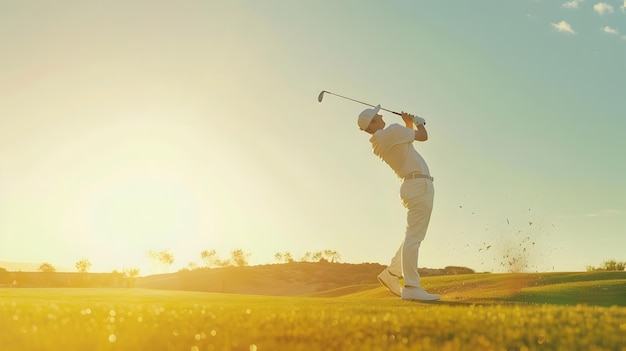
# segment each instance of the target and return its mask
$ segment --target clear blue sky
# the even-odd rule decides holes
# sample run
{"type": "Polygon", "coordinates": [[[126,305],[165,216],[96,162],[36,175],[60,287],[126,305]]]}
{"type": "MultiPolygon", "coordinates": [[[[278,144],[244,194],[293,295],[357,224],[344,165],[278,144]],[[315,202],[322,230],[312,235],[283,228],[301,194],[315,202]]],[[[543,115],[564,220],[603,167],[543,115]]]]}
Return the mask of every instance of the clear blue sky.
{"type": "MultiPolygon", "coordinates": [[[[223,258],[236,247],[251,253],[250,264],[272,263],[276,252],[291,251],[297,258],[308,251],[337,250],[345,262],[388,262],[402,240],[405,214],[398,196],[400,181],[371,152],[367,134],[357,130],[356,117],[364,106],[328,95],[320,105],[316,97],[323,89],[395,110],[406,110],[426,118],[430,139],[416,146],[428,162],[436,183],[435,210],[420,256],[420,267],[468,266],[480,271],[508,271],[515,257],[526,271],[579,271],[610,258],[626,261],[626,188],[624,83],[626,79],[626,1],[487,1],[455,2],[419,1],[211,1],[1,2],[0,16],[0,261],[45,262],[71,269],[80,258],[90,258],[95,272],[139,266],[148,275],[147,250],[171,250],[176,260],[172,270],[200,261],[200,251],[214,248],[223,258]]],[[[396,116],[388,114],[386,123],[401,123],[396,116]]]]}

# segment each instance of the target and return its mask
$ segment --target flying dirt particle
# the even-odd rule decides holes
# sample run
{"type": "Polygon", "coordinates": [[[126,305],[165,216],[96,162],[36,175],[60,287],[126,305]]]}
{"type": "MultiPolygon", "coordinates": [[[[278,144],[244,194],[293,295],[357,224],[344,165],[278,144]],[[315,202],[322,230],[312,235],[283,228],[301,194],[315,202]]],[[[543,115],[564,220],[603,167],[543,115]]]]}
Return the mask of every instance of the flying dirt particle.
{"type": "Polygon", "coordinates": [[[508,217],[507,219],[507,224],[510,224],[508,217]]]}
{"type": "Polygon", "coordinates": [[[490,245],[486,247],[487,250],[490,249],[491,245],[490,245]]]}
{"type": "Polygon", "coordinates": [[[533,223],[531,222],[529,222],[529,224],[531,227],[533,223]]]}
{"type": "Polygon", "coordinates": [[[459,208],[463,208],[460,204],[459,207],[459,208]]]}

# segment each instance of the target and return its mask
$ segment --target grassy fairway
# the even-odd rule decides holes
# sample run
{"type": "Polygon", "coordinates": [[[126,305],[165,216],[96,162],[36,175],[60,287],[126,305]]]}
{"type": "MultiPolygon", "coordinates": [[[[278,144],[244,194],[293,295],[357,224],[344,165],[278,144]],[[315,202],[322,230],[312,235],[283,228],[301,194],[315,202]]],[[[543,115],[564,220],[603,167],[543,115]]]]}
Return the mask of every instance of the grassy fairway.
{"type": "Polygon", "coordinates": [[[486,274],[425,278],[424,283],[430,290],[444,293],[444,301],[430,304],[401,301],[375,286],[350,287],[326,293],[324,297],[280,297],[134,289],[0,289],[0,343],[2,350],[241,350],[249,351],[280,350],[586,350],[626,350],[626,280],[624,275],[577,274],[493,275],[486,274]],[[562,304],[561,298],[578,304],[574,305],[562,304]]]}

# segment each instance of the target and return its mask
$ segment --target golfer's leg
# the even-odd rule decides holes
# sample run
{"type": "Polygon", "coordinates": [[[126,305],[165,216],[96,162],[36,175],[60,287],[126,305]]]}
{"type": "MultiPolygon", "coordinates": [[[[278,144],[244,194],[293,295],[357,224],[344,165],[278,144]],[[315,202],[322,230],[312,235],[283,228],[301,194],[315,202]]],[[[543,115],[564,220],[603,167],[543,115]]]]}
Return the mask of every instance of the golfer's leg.
{"type": "Polygon", "coordinates": [[[404,244],[404,240],[403,242],[392,259],[391,262],[388,267],[388,271],[393,275],[400,277],[402,276],[402,253],[404,244]]]}
{"type": "Polygon", "coordinates": [[[407,230],[402,251],[402,269],[404,278],[405,286],[420,286],[420,277],[418,271],[418,267],[419,249],[426,231],[424,225],[420,225],[424,220],[422,213],[420,217],[420,211],[410,210],[409,208],[407,230]]]}
{"type": "Polygon", "coordinates": [[[424,186],[409,187],[403,195],[403,199],[407,212],[407,224],[404,244],[402,248],[402,268],[405,284],[405,286],[420,286],[420,277],[418,271],[418,262],[420,245],[426,234],[432,211],[434,192],[431,183],[424,186]]]}

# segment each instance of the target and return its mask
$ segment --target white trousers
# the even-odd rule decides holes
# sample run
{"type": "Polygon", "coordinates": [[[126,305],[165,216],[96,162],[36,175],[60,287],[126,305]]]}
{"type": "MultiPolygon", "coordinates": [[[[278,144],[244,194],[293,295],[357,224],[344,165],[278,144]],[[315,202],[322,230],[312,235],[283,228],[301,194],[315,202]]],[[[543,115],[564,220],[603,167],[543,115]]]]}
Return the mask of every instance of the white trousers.
{"type": "Polygon", "coordinates": [[[403,204],[407,211],[407,221],[405,237],[400,247],[395,255],[392,259],[388,269],[391,274],[404,277],[405,286],[420,286],[420,277],[418,271],[418,263],[419,251],[421,243],[425,237],[433,208],[434,192],[434,188],[431,180],[421,178],[405,180],[402,184],[400,190],[400,196],[403,204]]]}

